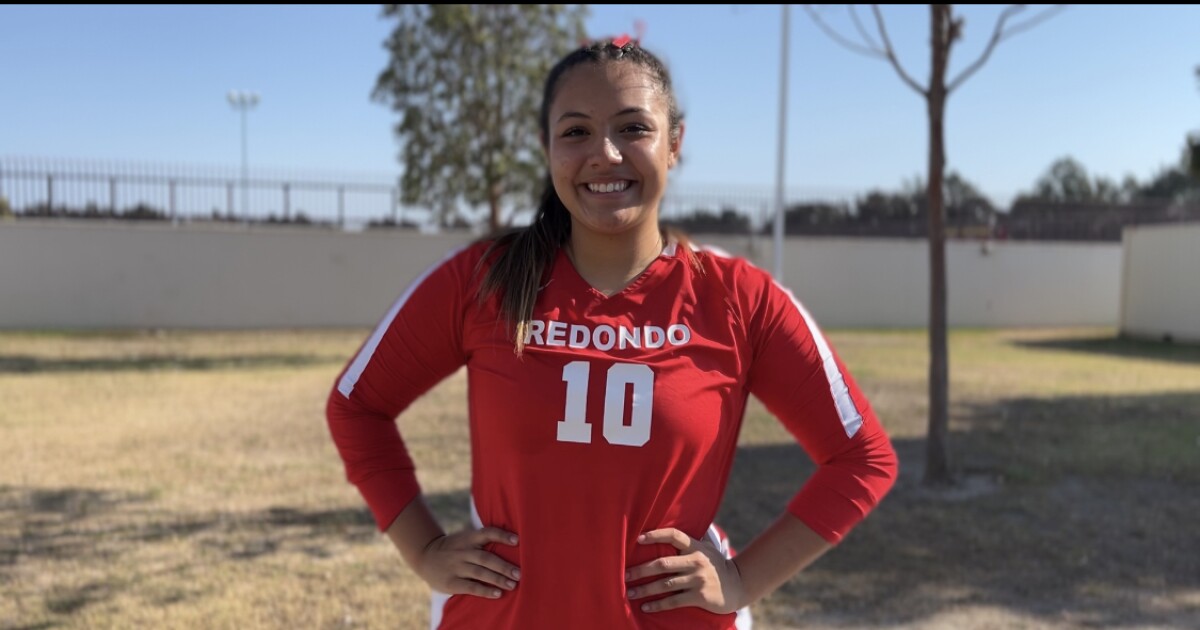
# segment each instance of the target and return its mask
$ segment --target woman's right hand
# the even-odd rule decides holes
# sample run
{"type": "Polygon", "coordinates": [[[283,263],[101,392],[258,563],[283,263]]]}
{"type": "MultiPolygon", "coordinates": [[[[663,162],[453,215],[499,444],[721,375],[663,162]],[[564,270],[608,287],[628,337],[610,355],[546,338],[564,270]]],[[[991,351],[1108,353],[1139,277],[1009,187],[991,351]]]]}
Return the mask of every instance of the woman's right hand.
{"type": "Polygon", "coordinates": [[[449,594],[464,594],[493,599],[501,597],[503,591],[510,591],[515,588],[520,577],[519,568],[483,548],[486,544],[495,543],[516,546],[518,541],[517,535],[492,527],[476,530],[466,530],[434,538],[422,550],[413,570],[435,590],[449,594]]]}

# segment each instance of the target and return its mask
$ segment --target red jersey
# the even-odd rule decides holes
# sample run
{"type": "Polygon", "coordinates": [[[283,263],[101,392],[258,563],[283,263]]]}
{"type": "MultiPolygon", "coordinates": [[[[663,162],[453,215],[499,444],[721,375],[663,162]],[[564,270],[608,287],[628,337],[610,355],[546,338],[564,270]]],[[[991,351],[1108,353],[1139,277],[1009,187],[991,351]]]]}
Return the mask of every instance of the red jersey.
{"type": "Polygon", "coordinates": [[[478,243],[458,251],[425,273],[401,296],[339,378],[328,400],[328,425],[348,471],[384,531],[420,489],[394,420],[412,401],[466,364],[472,463],[472,520],[518,534],[519,546],[491,545],[487,549],[521,568],[520,585],[496,599],[453,595],[434,614],[435,628],[732,630],[735,615],[717,615],[692,607],[648,614],[626,596],[625,570],[677,551],[669,545],[638,545],[637,535],[672,526],[697,539],[704,537],[716,515],[730,471],[747,397],[754,393],[794,436],[818,466],[786,508],[829,542],[837,542],[874,507],[895,481],[896,459],[889,440],[860,391],[810,316],[789,292],[748,262],[707,251],[694,252],[704,270],[700,273],[673,244],[624,290],[607,297],[587,284],[561,249],[538,296],[522,357],[515,354],[512,333],[499,314],[497,297],[481,303],[475,298],[484,270],[476,270],[487,244],[478,243]]]}

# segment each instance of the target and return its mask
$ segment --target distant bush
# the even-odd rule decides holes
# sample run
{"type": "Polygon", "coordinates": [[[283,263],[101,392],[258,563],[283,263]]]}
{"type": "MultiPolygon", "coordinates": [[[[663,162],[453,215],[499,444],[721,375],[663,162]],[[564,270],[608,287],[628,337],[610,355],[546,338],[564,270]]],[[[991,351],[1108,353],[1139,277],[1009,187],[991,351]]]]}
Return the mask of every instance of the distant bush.
{"type": "Polygon", "coordinates": [[[374,219],[369,221],[367,225],[367,229],[415,229],[421,226],[417,223],[406,220],[397,221],[391,218],[385,218],[383,219],[374,219]]]}
{"type": "Polygon", "coordinates": [[[749,216],[733,208],[724,208],[718,213],[704,209],[698,210],[691,215],[664,219],[663,223],[680,229],[688,233],[727,234],[748,234],[751,230],[749,216]]]}

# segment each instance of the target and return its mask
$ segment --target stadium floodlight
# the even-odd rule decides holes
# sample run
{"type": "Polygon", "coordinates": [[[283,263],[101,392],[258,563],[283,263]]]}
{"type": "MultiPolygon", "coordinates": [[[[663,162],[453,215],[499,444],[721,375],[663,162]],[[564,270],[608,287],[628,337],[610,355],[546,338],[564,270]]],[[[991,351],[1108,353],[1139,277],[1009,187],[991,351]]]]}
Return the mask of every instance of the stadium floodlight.
{"type": "Polygon", "coordinates": [[[248,91],[231,90],[226,97],[233,108],[241,112],[241,142],[242,162],[241,166],[242,174],[241,181],[242,195],[242,214],[244,219],[249,219],[248,192],[247,119],[247,112],[258,104],[260,97],[256,92],[248,91]]]}

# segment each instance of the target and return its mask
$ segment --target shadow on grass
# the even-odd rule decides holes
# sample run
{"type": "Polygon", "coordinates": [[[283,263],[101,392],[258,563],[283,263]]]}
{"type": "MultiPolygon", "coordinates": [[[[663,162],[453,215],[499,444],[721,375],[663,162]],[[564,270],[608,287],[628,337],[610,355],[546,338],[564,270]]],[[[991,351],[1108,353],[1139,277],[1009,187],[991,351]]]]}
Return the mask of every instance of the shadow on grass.
{"type": "Polygon", "coordinates": [[[1092,353],[1124,358],[1134,358],[1184,363],[1200,365],[1200,344],[1174,343],[1109,336],[1034,340],[1013,340],[1011,343],[1019,347],[1033,349],[1092,353]]]}
{"type": "MultiPolygon", "coordinates": [[[[0,486],[0,542],[0,588],[21,599],[34,598],[48,613],[69,618],[96,604],[101,604],[125,594],[134,594],[157,605],[166,605],[203,594],[180,587],[163,594],[162,572],[183,574],[194,570],[184,558],[181,565],[163,570],[138,570],[133,577],[121,574],[80,584],[58,583],[44,589],[16,588],[21,565],[33,565],[47,571],[56,566],[128,566],[127,556],[145,551],[148,545],[174,543],[182,540],[235,561],[253,562],[278,553],[304,554],[313,559],[334,558],[348,545],[376,544],[381,536],[367,508],[312,510],[282,507],[247,512],[179,513],[154,509],[154,496],[84,488],[30,488],[0,486]]],[[[447,529],[465,528],[469,519],[468,492],[462,491],[428,495],[427,501],[447,529]]]]}
{"type": "MultiPolygon", "coordinates": [[[[1146,396],[1018,398],[960,408],[952,422],[951,453],[958,469],[979,483],[948,491],[924,490],[919,483],[924,453],[923,439],[896,440],[902,473],[892,494],[838,546],[756,609],[761,626],[884,628],[933,624],[947,611],[979,607],[1010,612],[1020,624],[1116,628],[1151,627],[1176,628],[1200,627],[1194,596],[1200,589],[1200,530],[1195,524],[1200,504],[1200,392],[1146,396]]],[[[244,512],[179,513],[155,509],[154,496],[79,488],[43,489],[0,485],[0,530],[17,535],[0,537],[0,586],[16,585],[17,564],[28,562],[52,571],[60,559],[92,566],[117,561],[151,544],[184,541],[235,562],[255,562],[276,554],[303,554],[316,560],[336,556],[348,545],[375,544],[380,536],[366,508],[315,510],[283,506],[244,512]]],[[[736,547],[743,547],[780,513],[814,467],[798,447],[790,443],[739,447],[719,521],[736,547]]],[[[38,596],[46,610],[72,618],[92,605],[146,588],[145,583],[90,582],[38,596]]],[[[467,524],[468,496],[462,491],[428,494],[428,503],[449,531],[467,524]]]]}
{"type": "Polygon", "coordinates": [[[0,539],[0,570],[23,560],[42,561],[119,556],[136,546],[183,538],[195,538],[199,544],[222,551],[232,559],[252,559],[275,551],[298,550],[313,556],[326,557],[331,553],[322,547],[323,543],[368,542],[375,537],[374,521],[367,509],[304,510],[276,507],[258,511],[181,514],[153,509],[151,496],[81,488],[35,489],[1,486],[0,491],[0,525],[17,532],[17,537],[0,539]]]}
{"type": "Polygon", "coordinates": [[[341,362],[345,359],[312,355],[267,354],[261,355],[199,357],[165,356],[138,356],[125,358],[55,359],[23,355],[0,355],[0,374],[24,374],[82,372],[145,371],[195,371],[241,369],[256,369],[298,367],[341,362]]]}
{"type": "MultiPolygon", "coordinates": [[[[975,606],[1008,609],[1029,625],[1061,623],[1077,627],[1200,627],[1200,612],[1192,599],[1200,586],[1200,531],[1196,524],[1200,501],[1200,392],[1148,396],[1017,399],[973,407],[952,421],[951,455],[959,464],[961,486],[943,491],[928,490],[919,485],[924,463],[924,440],[896,440],[901,461],[901,477],[889,497],[839,545],[763,605],[763,621],[789,626],[831,625],[880,628],[925,623],[948,610],[975,606]]],[[[804,453],[790,443],[740,448],[720,518],[736,546],[743,546],[779,514],[812,469],[804,453]]]]}
{"type": "MultiPolygon", "coordinates": [[[[0,585],[13,586],[22,563],[50,570],[59,562],[67,566],[119,566],[125,556],[145,550],[148,545],[185,540],[236,561],[252,561],[269,554],[287,552],[322,558],[334,556],[340,546],[375,542],[378,533],[367,509],[306,510],[284,507],[248,512],[178,513],[154,509],[154,496],[84,488],[29,488],[0,485],[0,532],[13,532],[0,538],[0,585]]],[[[94,580],[81,585],[56,584],[48,590],[34,592],[48,613],[70,616],[90,606],[135,591],[148,598],[143,571],[137,571],[138,576],[94,580]]],[[[176,601],[187,596],[173,593],[165,602],[176,601]]]]}

